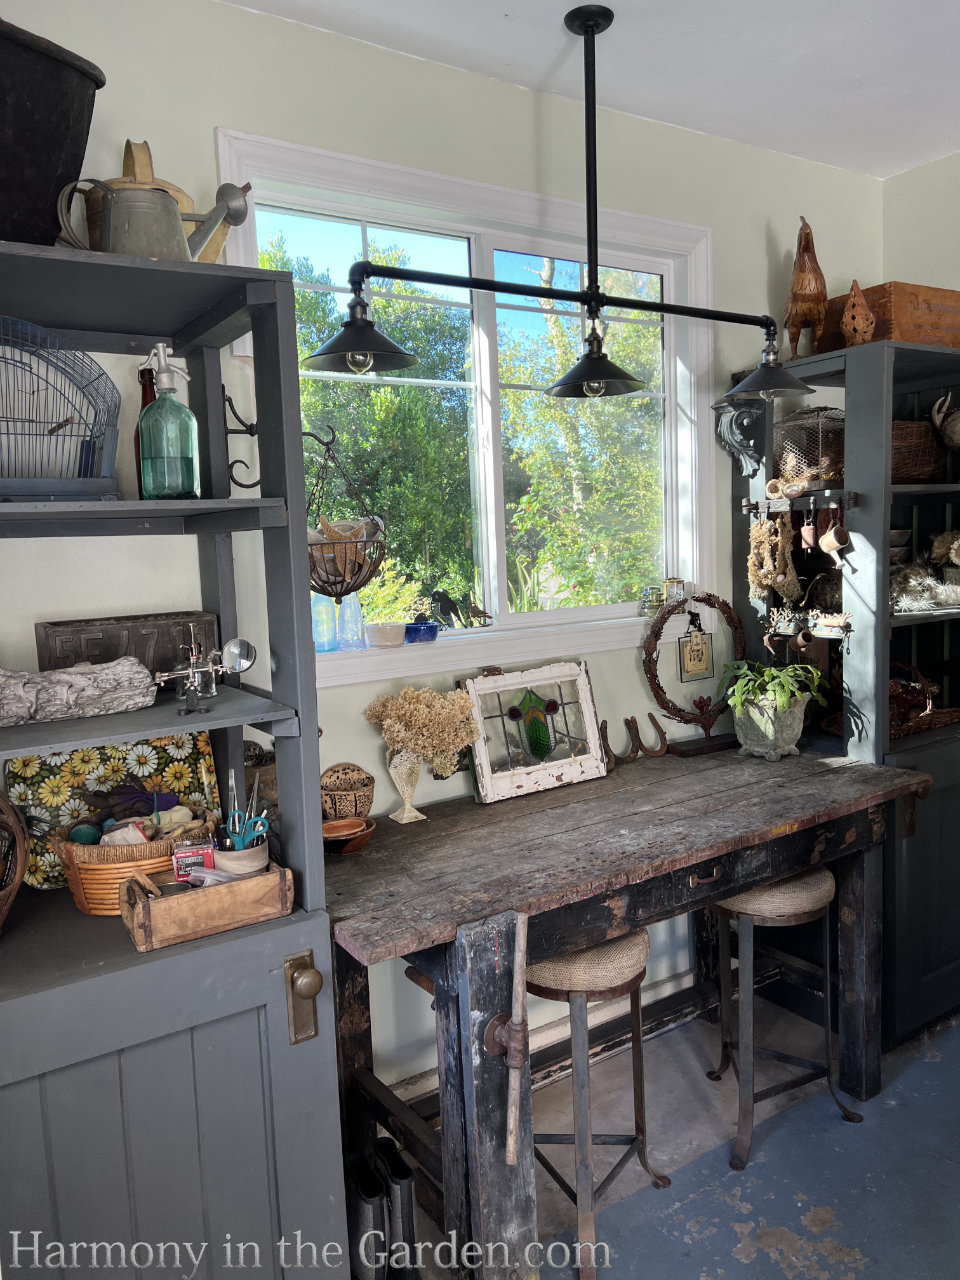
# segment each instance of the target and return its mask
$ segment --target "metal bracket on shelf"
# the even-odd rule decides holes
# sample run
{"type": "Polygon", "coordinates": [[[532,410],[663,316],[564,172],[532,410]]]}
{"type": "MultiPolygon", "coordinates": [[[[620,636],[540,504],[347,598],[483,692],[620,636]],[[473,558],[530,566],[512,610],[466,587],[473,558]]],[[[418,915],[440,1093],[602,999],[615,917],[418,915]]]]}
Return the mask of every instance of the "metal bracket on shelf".
{"type": "MultiPolygon", "coordinates": [[[[225,406],[240,425],[240,429],[225,425],[225,433],[228,438],[233,435],[245,435],[251,438],[256,438],[258,433],[257,422],[249,423],[242,419],[236,409],[231,396],[226,391],[222,384],[222,393],[225,406]]],[[[245,470],[250,470],[249,465],[242,459],[235,459],[227,462],[231,484],[243,489],[254,489],[260,486],[260,480],[245,482],[237,478],[234,472],[235,466],[243,466],[245,470]]]]}

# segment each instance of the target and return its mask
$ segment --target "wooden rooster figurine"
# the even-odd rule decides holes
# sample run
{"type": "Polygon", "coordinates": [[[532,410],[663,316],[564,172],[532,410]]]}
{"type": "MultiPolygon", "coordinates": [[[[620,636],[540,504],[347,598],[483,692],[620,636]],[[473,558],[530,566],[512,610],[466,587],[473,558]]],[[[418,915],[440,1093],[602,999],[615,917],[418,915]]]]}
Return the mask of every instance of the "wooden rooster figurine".
{"type": "Polygon", "coordinates": [[[811,229],[805,218],[801,216],[801,227],[798,237],[796,254],[788,299],[784,311],[784,324],[790,339],[790,358],[795,360],[801,330],[808,327],[812,328],[812,351],[817,352],[825,320],[827,305],[827,295],[825,279],[817,261],[811,229]]]}

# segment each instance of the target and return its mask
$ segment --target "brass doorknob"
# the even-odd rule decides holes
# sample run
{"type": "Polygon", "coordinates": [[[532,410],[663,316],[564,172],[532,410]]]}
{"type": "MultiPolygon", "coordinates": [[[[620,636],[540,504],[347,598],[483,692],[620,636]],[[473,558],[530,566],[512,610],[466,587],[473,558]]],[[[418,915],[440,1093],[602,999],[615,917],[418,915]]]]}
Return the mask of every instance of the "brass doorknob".
{"type": "Polygon", "coordinates": [[[304,967],[295,971],[291,979],[291,985],[294,995],[302,999],[309,1000],[315,999],[323,988],[323,976],[317,969],[310,967],[304,967]]]}

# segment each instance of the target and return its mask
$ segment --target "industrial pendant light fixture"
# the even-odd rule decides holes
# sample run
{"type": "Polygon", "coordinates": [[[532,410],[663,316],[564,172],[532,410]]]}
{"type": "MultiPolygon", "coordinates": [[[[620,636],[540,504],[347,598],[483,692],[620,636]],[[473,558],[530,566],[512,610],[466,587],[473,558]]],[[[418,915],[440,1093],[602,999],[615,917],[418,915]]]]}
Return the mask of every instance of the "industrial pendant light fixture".
{"type": "Polygon", "coordinates": [[[765,330],[766,341],[758,368],[725,396],[725,400],[771,399],[784,394],[809,394],[813,389],[786,371],[778,362],[776,342],[778,327],[774,318],[606,295],[599,290],[597,200],[595,37],[610,27],[615,14],[603,5],[587,4],[569,11],[563,20],[568,30],[584,39],[584,63],[587,284],[583,290],[567,290],[443,273],[420,271],[362,261],[351,265],[348,277],[353,295],[341,330],[301,363],[306,370],[353,373],[380,372],[410,367],[419,361],[380,333],[368,316],[363,291],[367,279],[385,279],[576,303],[585,309],[589,329],[580,361],[545,392],[559,398],[594,398],[635,393],[644,389],[644,384],[612,362],[604,353],[598,322],[605,307],[721,322],[759,326],[765,330]]]}

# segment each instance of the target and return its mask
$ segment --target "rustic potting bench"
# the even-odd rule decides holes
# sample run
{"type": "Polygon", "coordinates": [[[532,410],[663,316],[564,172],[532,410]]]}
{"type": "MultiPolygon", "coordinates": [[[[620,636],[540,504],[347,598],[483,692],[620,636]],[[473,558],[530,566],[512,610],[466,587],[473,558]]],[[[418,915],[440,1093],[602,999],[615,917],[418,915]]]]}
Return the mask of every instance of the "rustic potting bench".
{"type": "MultiPolygon", "coordinates": [[[[837,877],[840,1087],[862,1101],[880,1090],[880,1028],[882,848],[894,801],[923,794],[930,781],[925,774],[811,754],[774,763],[727,753],[683,759],[671,755],[620,767],[601,779],[483,807],[461,799],[429,807],[427,822],[397,827],[383,820],[368,851],[327,866],[328,908],[333,923],[339,1044],[346,1141],[362,1147],[377,1122],[391,1130],[420,1165],[420,1194],[446,1233],[456,1231],[458,1242],[508,1243],[509,1263],[498,1252],[476,1269],[487,1280],[527,1280],[537,1269],[523,1262],[524,1247],[537,1240],[530,1068],[527,1063],[521,1088],[519,1156],[516,1166],[505,1165],[507,1076],[504,1058],[486,1050],[483,1037],[492,1018],[510,1009],[516,913],[528,914],[528,960],[531,964],[565,951],[588,947],[659,920],[694,911],[744,888],[830,862],[837,877]],[[367,972],[370,965],[403,956],[433,986],[439,1055],[439,1130],[374,1076],[367,972]]],[[[684,1011],[716,1003],[707,929],[699,929],[697,986],[684,1011]]]]}

